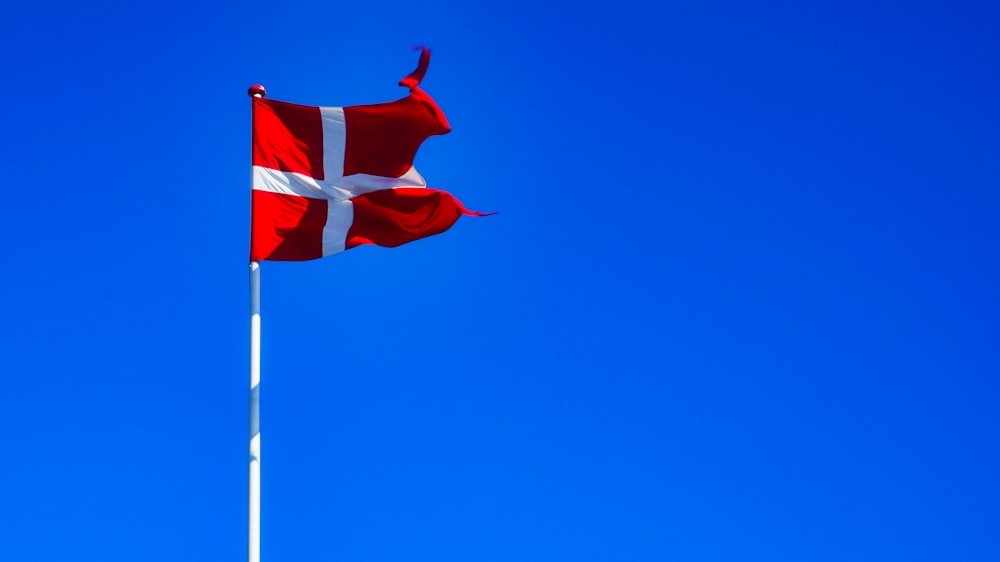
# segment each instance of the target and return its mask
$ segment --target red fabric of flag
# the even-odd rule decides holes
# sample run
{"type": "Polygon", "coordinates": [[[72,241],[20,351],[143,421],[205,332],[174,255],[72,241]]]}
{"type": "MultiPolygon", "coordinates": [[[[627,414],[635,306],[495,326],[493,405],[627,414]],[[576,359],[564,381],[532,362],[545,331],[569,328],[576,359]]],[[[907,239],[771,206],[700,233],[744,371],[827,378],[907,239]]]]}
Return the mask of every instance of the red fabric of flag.
{"type": "Polygon", "coordinates": [[[393,102],[349,107],[311,107],[260,98],[253,98],[251,261],[301,261],[322,257],[364,244],[394,247],[448,230],[463,214],[482,215],[465,209],[459,201],[446,192],[427,188],[423,177],[413,168],[413,159],[425,138],[450,132],[448,121],[433,99],[418,87],[429,63],[429,50],[422,49],[419,67],[400,83],[410,88],[409,96],[393,102]]]}

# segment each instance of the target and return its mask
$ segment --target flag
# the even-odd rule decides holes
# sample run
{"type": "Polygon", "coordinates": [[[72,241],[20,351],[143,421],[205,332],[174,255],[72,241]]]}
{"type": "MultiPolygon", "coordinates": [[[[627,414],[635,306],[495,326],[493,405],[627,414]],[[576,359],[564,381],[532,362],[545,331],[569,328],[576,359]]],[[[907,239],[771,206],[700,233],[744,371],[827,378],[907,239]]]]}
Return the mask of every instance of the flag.
{"type": "Polygon", "coordinates": [[[418,87],[429,65],[430,51],[422,49],[417,69],[398,84],[411,90],[407,97],[387,103],[346,107],[315,107],[253,97],[251,261],[303,261],[327,256],[364,244],[392,247],[446,231],[463,215],[485,216],[467,209],[446,191],[429,188],[412,163],[420,144],[430,136],[450,133],[448,120],[433,99],[418,87]]]}

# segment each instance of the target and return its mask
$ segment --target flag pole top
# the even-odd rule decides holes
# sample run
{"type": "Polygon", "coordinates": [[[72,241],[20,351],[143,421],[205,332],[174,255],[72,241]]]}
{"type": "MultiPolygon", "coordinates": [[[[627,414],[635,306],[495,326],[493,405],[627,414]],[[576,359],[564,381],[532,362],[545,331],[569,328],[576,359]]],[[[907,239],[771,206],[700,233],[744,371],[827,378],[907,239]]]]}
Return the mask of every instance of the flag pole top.
{"type": "Polygon", "coordinates": [[[248,90],[248,96],[253,97],[262,97],[266,96],[266,90],[263,85],[259,84],[253,84],[248,90]]]}

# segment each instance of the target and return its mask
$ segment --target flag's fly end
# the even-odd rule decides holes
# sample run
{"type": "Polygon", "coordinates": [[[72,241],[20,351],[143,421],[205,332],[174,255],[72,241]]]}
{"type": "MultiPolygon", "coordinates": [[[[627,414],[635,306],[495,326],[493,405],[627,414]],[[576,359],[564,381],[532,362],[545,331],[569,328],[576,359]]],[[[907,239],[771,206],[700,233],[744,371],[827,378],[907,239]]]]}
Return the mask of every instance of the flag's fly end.
{"type": "Polygon", "coordinates": [[[481,212],[467,209],[463,208],[462,211],[463,214],[469,216],[484,217],[496,215],[497,213],[496,211],[490,212],[481,212]]]}
{"type": "Polygon", "coordinates": [[[420,50],[421,53],[417,68],[411,73],[400,81],[399,85],[414,90],[423,79],[429,66],[430,56],[430,50],[422,45],[416,46],[412,50],[420,50]]]}

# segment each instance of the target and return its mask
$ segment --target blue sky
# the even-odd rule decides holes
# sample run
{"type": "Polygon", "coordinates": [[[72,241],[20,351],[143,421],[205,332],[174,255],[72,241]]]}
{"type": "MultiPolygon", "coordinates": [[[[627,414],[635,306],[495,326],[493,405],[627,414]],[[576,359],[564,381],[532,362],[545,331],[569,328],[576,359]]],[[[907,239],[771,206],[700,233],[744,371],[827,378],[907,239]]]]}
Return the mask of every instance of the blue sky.
{"type": "Polygon", "coordinates": [[[425,142],[415,162],[429,183],[496,217],[464,218],[445,234],[392,250],[367,247],[308,263],[263,264],[263,560],[606,561],[997,560],[1000,556],[1000,385],[1000,247],[1000,42],[997,7],[985,2],[401,3],[194,3],[24,3],[7,7],[0,26],[6,108],[0,154],[6,181],[0,223],[7,246],[0,286],[0,428],[0,560],[243,560],[245,556],[250,110],[246,87],[263,82],[273,99],[312,105],[378,103],[406,95],[395,83],[417,64],[411,45],[426,44],[435,52],[423,87],[439,102],[455,130],[425,142]]]}

